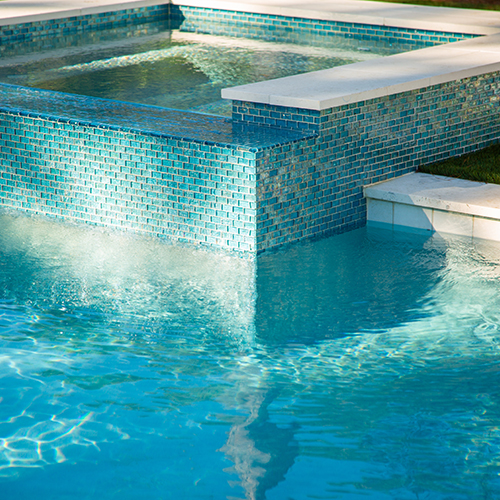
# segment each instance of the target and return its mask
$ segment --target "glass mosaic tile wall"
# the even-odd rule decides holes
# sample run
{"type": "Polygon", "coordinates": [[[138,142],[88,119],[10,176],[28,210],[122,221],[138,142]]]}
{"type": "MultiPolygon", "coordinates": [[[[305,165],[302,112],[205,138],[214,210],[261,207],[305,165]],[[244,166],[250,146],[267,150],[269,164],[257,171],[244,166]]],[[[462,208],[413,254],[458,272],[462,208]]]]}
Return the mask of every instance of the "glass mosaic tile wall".
{"type": "Polygon", "coordinates": [[[144,32],[154,33],[171,27],[169,5],[160,5],[96,14],[91,14],[58,19],[29,22],[23,24],[0,26],[0,54],[4,56],[30,53],[49,48],[66,47],[104,40],[119,33],[124,37],[131,37],[144,32]]]}
{"type": "Polygon", "coordinates": [[[339,43],[340,38],[350,40],[353,46],[362,47],[368,45],[374,47],[386,49],[387,54],[454,42],[476,36],[468,34],[418,30],[388,26],[382,26],[335,21],[229,11],[214,9],[180,6],[172,6],[170,15],[173,22],[184,30],[202,33],[219,34],[281,42],[282,41],[301,43],[302,38],[307,37],[308,43],[316,43],[324,46],[326,39],[330,39],[332,44],[339,43]]]}
{"type": "Polygon", "coordinates": [[[500,73],[493,73],[316,112],[250,103],[235,103],[237,115],[266,127],[266,123],[317,133],[313,138],[288,146],[280,146],[267,151],[257,164],[257,248],[262,249],[273,248],[284,243],[347,230],[364,225],[366,220],[366,203],[363,197],[362,186],[412,172],[421,164],[430,163],[485,147],[498,141],[500,136],[500,73]]]}
{"type": "Polygon", "coordinates": [[[246,127],[242,131],[228,119],[217,117],[69,95],[61,101],[59,93],[0,84],[1,101],[11,109],[0,113],[0,182],[1,204],[5,207],[81,222],[132,230],[144,234],[192,244],[202,244],[243,251],[254,251],[256,230],[255,163],[259,152],[267,148],[300,140],[304,136],[295,132],[246,127]]]}
{"type": "MultiPolygon", "coordinates": [[[[0,158],[0,202],[3,207],[73,220],[120,227],[191,244],[203,244],[243,251],[258,252],[303,239],[344,231],[365,224],[366,209],[361,186],[415,170],[416,165],[459,154],[496,142],[500,135],[500,76],[495,73],[335,108],[319,112],[239,102],[234,103],[233,120],[122,103],[1,85],[0,158]]],[[[305,30],[336,30],[358,41],[379,39],[390,48],[392,36],[405,39],[410,45],[446,43],[468,35],[412,32],[371,27],[171,6],[171,10],[159,8],[154,11],[187,30],[261,36],[264,29],[278,38],[305,30]]],[[[29,27],[3,29],[2,47],[9,47],[8,37],[28,36],[29,27]]],[[[82,17],[70,21],[83,26],[99,26],[82,17]]],[[[124,20],[100,15],[102,25],[124,20]]]]}

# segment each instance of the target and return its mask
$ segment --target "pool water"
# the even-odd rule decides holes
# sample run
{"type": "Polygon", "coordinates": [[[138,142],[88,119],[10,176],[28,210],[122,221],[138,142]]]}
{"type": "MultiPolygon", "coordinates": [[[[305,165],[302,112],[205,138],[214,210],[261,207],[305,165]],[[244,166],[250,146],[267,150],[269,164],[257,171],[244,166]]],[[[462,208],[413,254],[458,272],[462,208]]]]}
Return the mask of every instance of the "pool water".
{"type": "Polygon", "coordinates": [[[5,214],[0,218],[0,375],[0,488],[2,500],[121,499],[455,499],[492,499],[500,496],[500,329],[500,244],[456,237],[426,236],[367,228],[330,238],[291,247],[251,259],[179,247],[130,235],[5,214]]]}
{"type": "Polygon", "coordinates": [[[220,92],[223,88],[293,75],[371,59],[402,51],[398,46],[385,48],[367,47],[355,41],[338,37],[326,37],[322,47],[305,36],[301,44],[272,42],[232,37],[189,33],[176,30],[167,30],[153,35],[104,41],[59,49],[41,50],[34,53],[2,58],[0,62],[0,82],[130,102],[231,116],[231,102],[220,99],[220,92]]]}

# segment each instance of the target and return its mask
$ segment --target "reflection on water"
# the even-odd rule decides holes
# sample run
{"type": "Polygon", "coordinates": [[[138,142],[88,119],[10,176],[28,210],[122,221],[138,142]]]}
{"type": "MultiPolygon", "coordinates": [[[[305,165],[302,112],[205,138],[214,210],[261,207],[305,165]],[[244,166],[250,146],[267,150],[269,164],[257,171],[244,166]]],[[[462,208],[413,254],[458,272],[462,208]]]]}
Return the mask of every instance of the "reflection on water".
{"type": "Polygon", "coordinates": [[[428,244],[427,238],[417,237],[403,233],[393,236],[392,243],[384,233],[357,231],[310,244],[299,245],[260,257],[258,264],[256,322],[259,340],[264,343],[285,342],[310,342],[352,334],[362,331],[379,331],[406,321],[417,319],[425,313],[420,306],[426,298],[426,293],[435,286],[440,279],[440,271],[445,267],[446,246],[428,244]]]}
{"type": "Polygon", "coordinates": [[[266,491],[271,489],[281,482],[299,454],[299,447],[295,437],[295,432],[299,426],[296,422],[292,422],[289,426],[281,427],[269,421],[269,406],[279,394],[278,390],[259,391],[251,390],[246,396],[242,406],[248,414],[240,423],[234,423],[231,427],[227,441],[221,449],[234,465],[225,471],[239,475],[246,498],[250,500],[265,498],[266,491]]]}
{"type": "Polygon", "coordinates": [[[478,499],[499,497],[500,394],[499,343],[500,308],[498,291],[500,247],[497,243],[450,237],[426,237],[367,229],[262,255],[255,260],[173,246],[98,229],[81,228],[5,214],[0,219],[0,485],[3,499],[134,498],[208,499],[212,498],[267,499],[303,498],[380,499],[478,499]]]}

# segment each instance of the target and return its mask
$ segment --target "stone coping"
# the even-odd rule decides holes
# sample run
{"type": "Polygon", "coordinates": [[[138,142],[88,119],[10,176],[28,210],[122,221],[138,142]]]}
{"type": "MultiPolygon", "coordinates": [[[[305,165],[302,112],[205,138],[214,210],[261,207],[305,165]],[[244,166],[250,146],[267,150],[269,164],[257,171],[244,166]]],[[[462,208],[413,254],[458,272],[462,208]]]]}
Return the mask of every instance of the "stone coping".
{"type": "Polygon", "coordinates": [[[377,1],[343,0],[315,0],[308,2],[301,0],[171,0],[173,4],[197,7],[230,10],[291,17],[297,17],[363,24],[369,24],[402,28],[482,35],[494,34],[500,32],[500,12],[479,10],[461,9],[442,7],[430,7],[405,4],[386,3],[377,1]]]}
{"type": "Polygon", "coordinates": [[[0,2],[0,26],[33,22],[101,13],[143,7],[169,4],[170,0],[59,0],[38,0],[35,2],[31,0],[4,0],[0,2]]]}
{"type": "Polygon", "coordinates": [[[393,179],[364,187],[364,193],[367,198],[406,205],[410,205],[449,212],[500,220],[500,185],[479,182],[421,173],[416,172],[393,179]]]}
{"type": "MultiPolygon", "coordinates": [[[[399,27],[469,33],[488,36],[480,38],[429,48],[321,71],[226,89],[222,90],[222,98],[320,111],[332,107],[371,99],[492,72],[500,71],[500,12],[413,6],[354,0],[314,0],[309,3],[299,0],[172,0],[172,4],[209,8],[240,10],[259,13],[323,19],[399,27]]],[[[46,0],[42,0],[35,5],[31,0],[5,0],[0,3],[0,24],[9,24],[163,4],[170,0],[46,0]]]]}
{"type": "Polygon", "coordinates": [[[320,71],[226,89],[222,90],[222,98],[305,109],[320,110],[413,90],[493,72],[500,71],[500,34],[427,48],[320,71]]]}
{"type": "Polygon", "coordinates": [[[172,3],[182,5],[215,9],[234,10],[265,14],[328,20],[414,29],[464,33],[486,35],[500,32],[500,12],[491,11],[422,6],[355,0],[315,0],[308,2],[301,0],[36,0],[5,0],[0,3],[0,25],[14,24],[88,14],[92,14],[132,8],[172,3]]]}

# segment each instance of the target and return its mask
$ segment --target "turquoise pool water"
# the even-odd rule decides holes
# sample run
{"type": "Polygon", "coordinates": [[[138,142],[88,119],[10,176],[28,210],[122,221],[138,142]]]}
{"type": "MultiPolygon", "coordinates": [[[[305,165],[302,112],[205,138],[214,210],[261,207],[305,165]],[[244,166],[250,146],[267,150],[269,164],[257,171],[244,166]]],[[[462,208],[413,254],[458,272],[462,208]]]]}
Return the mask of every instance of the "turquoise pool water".
{"type": "Polygon", "coordinates": [[[306,499],[496,499],[500,494],[499,464],[500,426],[499,276],[500,244],[452,237],[424,237],[369,228],[263,255],[254,260],[172,246],[119,233],[70,226],[18,216],[2,215],[0,239],[0,488],[2,500],[37,499],[306,499]]]}
{"type": "Polygon", "coordinates": [[[403,51],[401,47],[378,48],[373,44],[333,36],[325,38],[321,46],[311,37],[304,36],[301,44],[271,42],[232,37],[190,33],[174,30],[165,30],[158,34],[126,38],[123,34],[115,41],[111,35],[109,40],[56,49],[35,51],[35,55],[22,55],[2,58],[0,62],[0,81],[5,83],[164,107],[226,115],[231,115],[231,102],[221,100],[220,93],[222,88],[324,69],[375,58],[403,51]]]}

